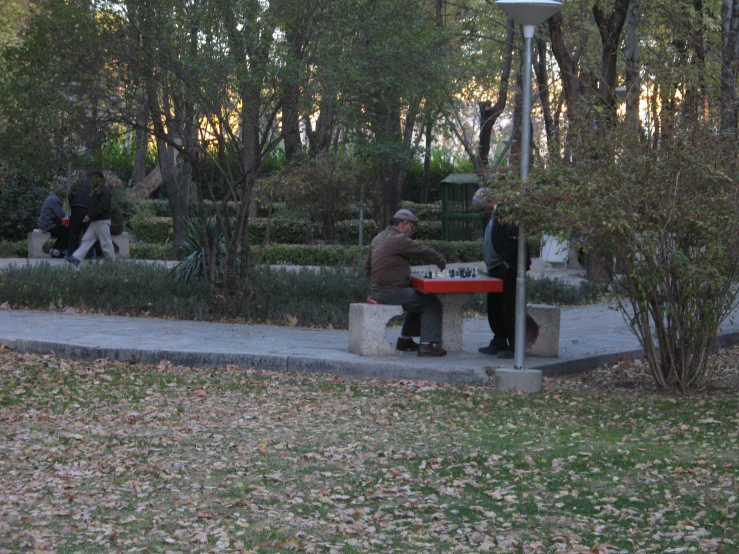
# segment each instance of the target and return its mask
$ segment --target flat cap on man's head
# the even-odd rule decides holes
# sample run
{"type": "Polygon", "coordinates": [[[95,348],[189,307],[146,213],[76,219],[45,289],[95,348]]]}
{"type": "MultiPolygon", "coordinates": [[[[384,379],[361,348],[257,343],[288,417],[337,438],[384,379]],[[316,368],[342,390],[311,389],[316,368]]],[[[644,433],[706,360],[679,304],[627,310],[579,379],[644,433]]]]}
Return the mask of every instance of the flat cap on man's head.
{"type": "Polygon", "coordinates": [[[409,221],[415,223],[419,222],[419,220],[410,210],[404,209],[399,209],[392,218],[401,221],[409,221]]]}

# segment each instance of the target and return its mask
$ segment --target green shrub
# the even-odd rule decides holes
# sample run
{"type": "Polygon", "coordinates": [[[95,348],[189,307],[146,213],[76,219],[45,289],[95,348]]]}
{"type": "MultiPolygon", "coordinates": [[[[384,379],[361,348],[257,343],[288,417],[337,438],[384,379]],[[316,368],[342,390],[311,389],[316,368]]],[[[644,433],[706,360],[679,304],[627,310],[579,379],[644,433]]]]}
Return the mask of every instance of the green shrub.
{"type": "Polygon", "coordinates": [[[130,244],[130,256],[132,259],[147,260],[170,260],[172,257],[172,246],[168,244],[135,242],[130,244]]]}
{"type": "Polygon", "coordinates": [[[205,280],[192,280],[187,283],[174,280],[165,265],[137,263],[85,264],[79,270],[42,263],[37,265],[14,266],[0,273],[0,288],[3,292],[3,301],[15,308],[50,309],[62,310],[68,307],[82,308],[94,312],[122,315],[143,315],[205,321],[241,321],[253,323],[293,324],[308,326],[347,328],[349,303],[365,301],[369,288],[368,281],[361,272],[349,269],[332,269],[291,271],[266,267],[256,267],[253,276],[254,295],[211,300],[205,280]]]}
{"type": "Polygon", "coordinates": [[[168,269],[162,265],[143,263],[84,264],[78,271],[67,267],[53,266],[47,262],[33,266],[29,265],[11,267],[0,273],[4,301],[15,307],[62,310],[66,307],[84,308],[96,312],[121,315],[148,315],[160,317],[178,317],[184,319],[210,319],[207,309],[208,287],[203,283],[186,284],[178,283],[167,277],[168,269]]]}
{"type": "MultiPolygon", "coordinates": [[[[346,220],[338,223],[336,227],[336,243],[346,245],[358,245],[360,220],[346,220]]],[[[377,224],[373,219],[365,219],[363,231],[363,244],[368,245],[371,241],[379,232],[377,224]]]]}
{"type": "Polygon", "coordinates": [[[357,246],[329,245],[269,245],[264,247],[258,257],[257,263],[273,265],[283,264],[288,265],[331,266],[353,266],[358,267],[362,265],[368,249],[357,246]]]}
{"type": "Polygon", "coordinates": [[[403,208],[408,209],[422,221],[440,221],[442,216],[442,202],[440,200],[426,204],[422,204],[408,201],[403,201],[403,208]]]}
{"type": "MultiPolygon", "coordinates": [[[[357,263],[362,264],[369,250],[368,244],[361,249],[357,246],[341,245],[312,245],[283,244],[264,246],[257,263],[269,264],[306,265],[333,265],[356,266],[357,263]]],[[[442,253],[449,263],[469,263],[482,261],[482,242],[465,242],[423,241],[424,244],[442,253]]],[[[412,261],[413,264],[423,265],[422,262],[412,261]]]]}
{"type": "Polygon", "coordinates": [[[147,205],[151,210],[153,216],[160,217],[171,217],[171,211],[169,203],[169,200],[165,199],[145,199],[141,200],[137,200],[136,203],[139,204],[139,203],[147,205]]]}
{"type": "MultiPolygon", "coordinates": [[[[215,257],[214,263],[210,267],[215,266],[215,279],[220,280],[223,276],[226,254],[225,233],[219,228],[215,217],[210,217],[202,230],[200,225],[191,219],[188,223],[185,248],[189,253],[170,273],[176,280],[188,282],[196,279],[209,278],[210,270],[209,271],[208,247],[217,246],[214,253],[215,257]]],[[[240,264],[240,259],[235,260],[240,264]]]]}
{"type": "Polygon", "coordinates": [[[26,171],[12,168],[0,161],[0,213],[2,217],[0,221],[0,239],[7,241],[14,241],[26,238],[27,233],[35,228],[40,209],[46,197],[50,193],[51,189],[43,179],[26,171]]]}
{"type": "MultiPolygon", "coordinates": [[[[317,238],[318,232],[316,225],[306,220],[272,219],[271,222],[269,243],[292,244],[308,244],[317,238]]],[[[254,218],[249,220],[248,226],[249,240],[250,244],[260,244],[264,239],[266,232],[268,220],[265,218],[254,218]]]]}
{"type": "Polygon", "coordinates": [[[124,228],[127,230],[131,228],[131,221],[137,210],[137,201],[131,199],[125,194],[125,190],[114,188],[112,190],[112,194],[116,201],[124,217],[124,228]]]}
{"type": "Polygon", "coordinates": [[[28,250],[27,240],[14,241],[16,242],[4,241],[0,241],[0,258],[27,258],[28,250]]]}
{"type": "Polygon", "coordinates": [[[173,227],[172,218],[166,217],[162,217],[148,216],[139,211],[132,218],[130,224],[130,230],[136,241],[148,243],[166,243],[170,241],[173,233],[173,227]]]}

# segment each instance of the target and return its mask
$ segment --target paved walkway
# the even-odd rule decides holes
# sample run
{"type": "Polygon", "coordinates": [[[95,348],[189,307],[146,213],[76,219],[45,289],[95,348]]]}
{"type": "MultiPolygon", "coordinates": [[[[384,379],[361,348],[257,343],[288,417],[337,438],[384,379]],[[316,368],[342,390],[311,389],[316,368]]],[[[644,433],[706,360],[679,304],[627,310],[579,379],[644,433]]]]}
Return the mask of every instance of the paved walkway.
{"type": "MultiPolygon", "coordinates": [[[[476,385],[487,384],[495,368],[513,368],[513,361],[477,353],[477,348],[488,344],[490,333],[486,318],[479,317],[465,321],[463,350],[449,353],[445,358],[419,358],[412,352],[401,356],[365,358],[348,352],[348,331],[343,331],[256,325],[245,325],[47,312],[0,310],[0,343],[15,350],[42,353],[55,352],[57,356],[81,359],[109,358],[114,360],[153,363],[166,359],[176,364],[200,367],[222,366],[229,364],[276,371],[325,372],[361,378],[416,379],[458,384],[476,385]]],[[[562,309],[559,358],[526,357],[526,369],[542,369],[544,375],[576,373],[641,355],[641,348],[619,312],[611,305],[593,305],[562,309]]],[[[725,345],[739,342],[739,309],[721,328],[721,343],[725,345]]],[[[533,274],[565,278],[573,282],[580,278],[575,272],[539,266],[533,274]]],[[[394,343],[400,327],[388,329],[388,339],[394,343]]],[[[26,263],[26,260],[1,260],[0,268],[12,263],[26,263]]]]}

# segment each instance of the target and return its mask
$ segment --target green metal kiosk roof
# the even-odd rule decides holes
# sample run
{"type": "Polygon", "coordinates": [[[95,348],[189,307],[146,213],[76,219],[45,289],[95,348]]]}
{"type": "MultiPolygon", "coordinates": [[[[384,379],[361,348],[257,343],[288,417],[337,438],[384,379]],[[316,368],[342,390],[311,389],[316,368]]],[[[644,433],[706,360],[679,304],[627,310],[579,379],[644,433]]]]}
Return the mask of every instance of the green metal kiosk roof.
{"type": "Polygon", "coordinates": [[[478,183],[479,179],[477,173],[458,173],[456,174],[451,174],[441,181],[441,183],[448,184],[467,184],[478,183]]]}

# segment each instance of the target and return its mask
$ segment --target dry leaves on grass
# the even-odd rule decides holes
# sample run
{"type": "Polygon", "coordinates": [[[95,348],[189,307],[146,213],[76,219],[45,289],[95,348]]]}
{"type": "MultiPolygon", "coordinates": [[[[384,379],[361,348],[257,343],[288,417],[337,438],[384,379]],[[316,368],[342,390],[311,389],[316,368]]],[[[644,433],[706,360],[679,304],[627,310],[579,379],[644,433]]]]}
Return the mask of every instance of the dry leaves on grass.
{"type": "Polygon", "coordinates": [[[540,395],[500,394],[488,388],[459,388],[413,381],[351,381],[335,376],[274,373],[230,366],[209,370],[173,366],[165,361],[153,366],[99,360],[88,363],[4,351],[0,352],[0,552],[52,551],[61,552],[527,552],[732,552],[739,548],[736,532],[737,439],[739,424],[736,395],[719,390],[686,399],[612,385],[625,378],[640,380],[635,368],[628,364],[573,379],[548,380],[540,395]]]}

